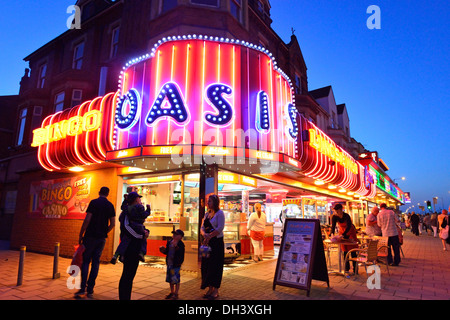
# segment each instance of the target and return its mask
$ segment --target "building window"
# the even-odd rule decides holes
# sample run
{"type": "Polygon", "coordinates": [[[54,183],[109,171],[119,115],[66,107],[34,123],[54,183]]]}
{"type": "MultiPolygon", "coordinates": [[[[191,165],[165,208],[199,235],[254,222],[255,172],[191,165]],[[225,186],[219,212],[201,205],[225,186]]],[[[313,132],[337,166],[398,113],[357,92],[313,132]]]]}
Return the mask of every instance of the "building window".
{"type": "Polygon", "coordinates": [[[82,67],[84,51],[84,42],[82,42],[77,45],[76,45],[74,49],[73,62],[72,68],[80,70],[82,67]]]}
{"type": "Polygon", "coordinates": [[[118,48],[119,36],[119,32],[120,28],[119,27],[115,27],[112,32],[111,49],[110,58],[112,58],[116,57],[118,48]]]}
{"type": "Polygon", "coordinates": [[[219,0],[191,0],[191,3],[194,4],[204,5],[208,6],[219,7],[219,0]]]}
{"type": "Polygon", "coordinates": [[[164,13],[176,7],[178,3],[178,1],[176,0],[162,0],[162,4],[161,13],[164,13]]]}
{"type": "Polygon", "coordinates": [[[27,110],[27,108],[25,108],[20,111],[19,122],[17,145],[19,146],[23,144],[25,128],[26,124],[27,110]]]}
{"type": "Polygon", "coordinates": [[[64,105],[65,93],[63,92],[59,92],[55,97],[55,113],[58,112],[62,111],[64,109],[64,105]]]}
{"type": "Polygon", "coordinates": [[[73,107],[81,104],[82,100],[82,90],[75,89],[74,91],[73,89],[72,96],[71,107],[73,107]]]}
{"type": "Polygon", "coordinates": [[[42,64],[39,69],[39,75],[37,88],[44,88],[45,83],[45,79],[47,70],[47,64],[42,64]]]}
{"type": "Polygon", "coordinates": [[[241,0],[230,0],[230,12],[240,23],[241,21],[241,0]]]}
{"type": "Polygon", "coordinates": [[[295,77],[295,93],[298,94],[302,94],[301,79],[301,77],[300,76],[296,74],[295,77]]]}
{"type": "Polygon", "coordinates": [[[39,127],[40,127],[41,124],[43,107],[41,106],[34,106],[33,111],[33,115],[31,125],[31,130],[33,130],[39,127]]]}

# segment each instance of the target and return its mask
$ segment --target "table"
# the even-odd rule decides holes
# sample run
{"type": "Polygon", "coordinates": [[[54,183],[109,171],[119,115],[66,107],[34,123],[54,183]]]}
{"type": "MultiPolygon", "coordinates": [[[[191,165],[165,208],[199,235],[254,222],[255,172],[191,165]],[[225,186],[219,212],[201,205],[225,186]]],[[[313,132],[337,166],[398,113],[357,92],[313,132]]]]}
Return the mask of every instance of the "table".
{"type": "Polygon", "coordinates": [[[342,272],[342,250],[341,245],[344,244],[356,244],[358,243],[350,240],[341,240],[332,242],[330,239],[326,239],[325,241],[324,239],[324,243],[328,245],[337,245],[338,249],[338,256],[339,262],[338,267],[339,267],[338,271],[336,270],[331,270],[328,272],[329,274],[333,273],[337,275],[340,275],[345,276],[345,274],[346,273],[342,272]]]}

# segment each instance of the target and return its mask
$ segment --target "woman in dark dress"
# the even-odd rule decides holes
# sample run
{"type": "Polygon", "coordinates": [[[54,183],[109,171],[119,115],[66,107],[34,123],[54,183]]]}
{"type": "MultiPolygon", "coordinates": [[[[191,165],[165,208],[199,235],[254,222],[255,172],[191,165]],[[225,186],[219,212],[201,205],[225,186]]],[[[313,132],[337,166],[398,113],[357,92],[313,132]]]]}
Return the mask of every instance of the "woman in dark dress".
{"type": "Polygon", "coordinates": [[[219,296],[218,291],[220,287],[222,279],[224,260],[224,250],[223,231],[225,224],[225,217],[223,212],[219,207],[220,201],[218,195],[211,195],[208,200],[208,210],[203,220],[200,232],[204,239],[202,244],[211,246],[211,251],[208,257],[203,257],[202,260],[201,270],[202,280],[201,289],[209,288],[204,297],[211,300],[215,299],[219,296]]]}

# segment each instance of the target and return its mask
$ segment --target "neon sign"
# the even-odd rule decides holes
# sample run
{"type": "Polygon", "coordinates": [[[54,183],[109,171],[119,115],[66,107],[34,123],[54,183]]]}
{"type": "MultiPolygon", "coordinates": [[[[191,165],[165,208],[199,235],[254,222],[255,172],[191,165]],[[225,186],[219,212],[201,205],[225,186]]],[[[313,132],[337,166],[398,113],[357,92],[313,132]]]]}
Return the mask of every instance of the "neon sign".
{"type": "Polygon", "coordinates": [[[293,102],[294,97],[291,82],[284,72],[278,68],[273,56],[266,49],[239,40],[192,35],[162,38],[154,47],[151,53],[129,61],[121,72],[119,83],[119,91],[121,95],[126,95],[133,90],[138,90],[141,101],[136,105],[146,109],[132,113],[116,112],[116,150],[126,149],[142,145],[146,146],[205,145],[219,147],[234,147],[258,149],[265,152],[282,153],[294,158],[298,157],[297,141],[298,137],[298,114],[293,102]],[[130,116],[129,120],[122,125],[125,116],[130,116]]]}
{"type": "Polygon", "coordinates": [[[355,160],[334,143],[331,139],[325,137],[325,135],[319,131],[313,128],[312,128],[308,130],[309,132],[309,145],[320,152],[328,157],[332,160],[340,164],[351,171],[351,172],[358,175],[358,168],[355,160]]]}
{"type": "Polygon", "coordinates": [[[44,128],[38,128],[33,131],[33,139],[32,146],[37,147],[47,143],[64,139],[68,136],[74,136],[82,134],[84,132],[91,132],[97,130],[100,126],[102,118],[101,112],[98,110],[93,110],[88,112],[83,116],[76,116],[72,117],[67,120],[64,120],[48,125],[44,128]]]}
{"type": "Polygon", "coordinates": [[[50,171],[77,166],[103,162],[106,156],[107,151],[113,150],[114,142],[114,119],[113,110],[114,102],[117,98],[117,94],[111,93],[103,97],[99,97],[91,101],[84,102],[80,105],[49,116],[45,118],[40,128],[33,131],[33,138],[32,147],[38,147],[38,160],[43,168],[50,171]]]}

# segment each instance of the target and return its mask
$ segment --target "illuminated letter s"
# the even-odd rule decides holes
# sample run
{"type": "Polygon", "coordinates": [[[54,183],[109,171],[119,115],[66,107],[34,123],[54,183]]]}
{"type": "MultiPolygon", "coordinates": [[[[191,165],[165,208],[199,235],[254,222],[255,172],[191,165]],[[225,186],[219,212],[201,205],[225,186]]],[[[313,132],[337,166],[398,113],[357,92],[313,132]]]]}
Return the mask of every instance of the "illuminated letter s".
{"type": "Polygon", "coordinates": [[[232,88],[224,84],[213,84],[208,86],[206,90],[206,95],[208,103],[215,108],[219,112],[216,114],[209,112],[205,113],[205,119],[208,124],[214,126],[226,126],[230,124],[234,116],[233,108],[226,99],[224,99],[223,95],[228,96],[232,95],[232,88]]]}

